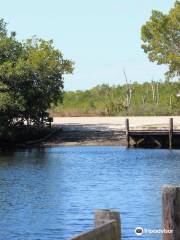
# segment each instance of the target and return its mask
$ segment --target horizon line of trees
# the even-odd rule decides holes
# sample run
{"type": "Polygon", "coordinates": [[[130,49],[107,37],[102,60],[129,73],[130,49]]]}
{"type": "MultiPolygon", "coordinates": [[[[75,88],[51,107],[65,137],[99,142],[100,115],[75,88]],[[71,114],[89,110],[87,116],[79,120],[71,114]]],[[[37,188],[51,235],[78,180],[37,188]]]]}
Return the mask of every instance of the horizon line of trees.
{"type": "Polygon", "coordinates": [[[119,116],[132,115],[139,116],[162,115],[176,115],[180,114],[180,98],[178,96],[180,89],[180,84],[178,81],[174,82],[165,81],[165,82],[158,81],[158,82],[153,81],[149,82],[145,82],[141,84],[136,82],[122,85],[110,86],[106,84],[99,85],[91,89],[82,91],[82,90],[64,92],[64,101],[56,106],[52,106],[50,110],[51,114],[55,116],[119,116]]]}
{"type": "Polygon", "coordinates": [[[10,138],[18,132],[17,127],[21,126],[27,128],[34,126],[38,128],[45,125],[50,113],[62,115],[97,115],[101,116],[122,115],[159,115],[180,114],[179,108],[180,104],[177,95],[180,88],[179,81],[170,83],[170,79],[174,79],[179,80],[180,72],[180,1],[175,1],[174,5],[167,14],[154,10],[148,21],[142,26],[141,30],[142,48],[150,60],[159,64],[164,64],[168,66],[168,72],[165,74],[167,81],[163,83],[159,82],[144,83],[142,84],[129,82],[124,70],[124,76],[126,80],[126,84],[122,86],[109,86],[105,84],[86,91],[67,92],[63,93],[64,81],[64,75],[73,73],[74,62],[68,59],[64,59],[62,52],[55,48],[52,40],[48,41],[39,38],[33,37],[24,41],[17,40],[15,32],[8,32],[6,22],[0,18],[0,140],[4,138],[10,138]]]}
{"type": "Polygon", "coordinates": [[[114,115],[175,115],[180,114],[179,107],[180,105],[178,95],[180,87],[179,85],[180,75],[180,1],[175,1],[174,5],[167,14],[161,12],[156,10],[152,10],[152,13],[148,21],[142,26],[141,31],[142,48],[147,55],[150,61],[155,62],[159,65],[164,64],[168,66],[168,70],[165,74],[166,80],[164,83],[159,82],[155,82],[139,84],[128,81],[125,71],[124,72],[124,76],[127,83],[123,86],[111,86],[104,84],[86,91],[66,92],[64,95],[64,101],[63,105],[53,106],[51,110],[52,114],[68,116],[105,115],[109,116],[114,115]],[[171,79],[176,79],[178,82],[170,82],[171,79]]]}

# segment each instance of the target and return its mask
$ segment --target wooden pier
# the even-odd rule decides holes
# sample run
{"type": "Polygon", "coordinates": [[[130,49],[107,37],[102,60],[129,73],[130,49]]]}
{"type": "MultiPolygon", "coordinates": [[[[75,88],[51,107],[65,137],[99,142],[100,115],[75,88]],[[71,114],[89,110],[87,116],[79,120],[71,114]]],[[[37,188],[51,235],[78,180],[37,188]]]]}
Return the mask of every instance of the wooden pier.
{"type": "Polygon", "coordinates": [[[125,124],[125,130],[127,143],[127,147],[133,146],[136,147],[150,147],[163,148],[163,147],[171,149],[172,147],[179,148],[180,146],[180,130],[174,130],[173,127],[173,118],[169,118],[169,128],[162,130],[163,129],[147,130],[131,130],[130,128],[129,119],[126,119],[125,124]]]}

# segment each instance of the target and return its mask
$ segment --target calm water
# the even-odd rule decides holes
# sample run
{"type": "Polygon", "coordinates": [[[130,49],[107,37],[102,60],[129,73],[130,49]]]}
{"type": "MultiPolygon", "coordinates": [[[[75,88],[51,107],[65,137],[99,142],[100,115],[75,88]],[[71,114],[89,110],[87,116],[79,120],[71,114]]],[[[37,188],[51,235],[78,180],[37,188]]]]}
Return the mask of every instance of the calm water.
{"type": "MultiPolygon", "coordinates": [[[[54,148],[23,150],[7,153],[0,153],[0,239],[5,240],[46,240],[67,239],[71,236],[88,229],[92,227],[93,213],[95,209],[102,208],[109,208],[118,209],[121,213],[123,232],[123,239],[139,239],[134,233],[134,228],[137,226],[153,229],[157,229],[161,227],[161,186],[164,184],[180,184],[180,151],[176,150],[171,151],[167,150],[152,150],[128,149],[117,147],[59,147],[54,148]]],[[[141,239],[160,239],[160,235],[144,235],[141,239]]]]}

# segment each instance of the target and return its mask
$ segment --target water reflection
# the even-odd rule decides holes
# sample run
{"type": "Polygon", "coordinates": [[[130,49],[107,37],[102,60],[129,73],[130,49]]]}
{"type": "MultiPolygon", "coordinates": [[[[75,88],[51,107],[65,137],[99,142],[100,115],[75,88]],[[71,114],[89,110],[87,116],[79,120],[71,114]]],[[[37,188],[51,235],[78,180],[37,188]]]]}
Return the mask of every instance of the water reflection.
{"type": "MultiPolygon", "coordinates": [[[[33,240],[40,239],[46,240],[53,239],[66,239],[73,235],[92,227],[93,211],[97,208],[113,208],[118,209],[121,213],[123,228],[123,234],[125,239],[136,239],[134,232],[134,228],[138,226],[149,228],[161,228],[161,186],[164,184],[178,184],[180,180],[179,168],[180,164],[180,151],[176,150],[170,151],[168,150],[128,149],[116,147],[60,147],[58,148],[31,149],[0,153],[0,238],[4,240],[16,239],[20,240],[29,239],[33,240]]],[[[143,236],[142,239],[161,239],[157,234],[150,236],[143,236]]]]}

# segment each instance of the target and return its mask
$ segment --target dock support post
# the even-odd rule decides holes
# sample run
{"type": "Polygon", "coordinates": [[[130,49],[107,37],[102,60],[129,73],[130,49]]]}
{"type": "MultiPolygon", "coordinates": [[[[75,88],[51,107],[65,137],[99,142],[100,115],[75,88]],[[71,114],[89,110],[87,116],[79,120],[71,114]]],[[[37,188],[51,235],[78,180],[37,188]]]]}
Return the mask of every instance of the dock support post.
{"type": "Polygon", "coordinates": [[[172,147],[172,143],[173,133],[173,118],[170,118],[169,121],[169,149],[173,148],[172,147]]]}
{"type": "Polygon", "coordinates": [[[129,119],[126,119],[125,122],[125,128],[126,134],[127,146],[129,149],[130,143],[129,130],[129,119]]]}
{"type": "Polygon", "coordinates": [[[105,209],[101,210],[96,210],[95,215],[94,223],[95,227],[98,227],[106,223],[111,220],[115,220],[116,222],[115,236],[115,240],[121,240],[121,223],[120,216],[119,212],[110,210],[106,210],[105,209]]]}
{"type": "Polygon", "coordinates": [[[163,240],[179,240],[180,238],[180,187],[175,186],[165,186],[163,189],[163,228],[165,232],[163,234],[163,240]]]}

